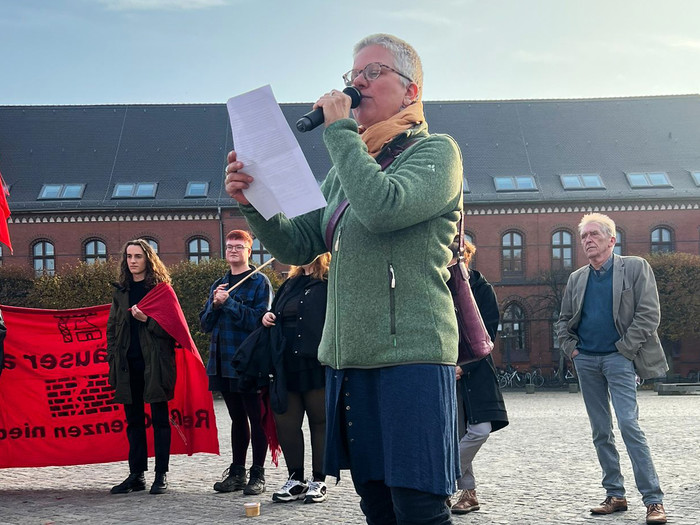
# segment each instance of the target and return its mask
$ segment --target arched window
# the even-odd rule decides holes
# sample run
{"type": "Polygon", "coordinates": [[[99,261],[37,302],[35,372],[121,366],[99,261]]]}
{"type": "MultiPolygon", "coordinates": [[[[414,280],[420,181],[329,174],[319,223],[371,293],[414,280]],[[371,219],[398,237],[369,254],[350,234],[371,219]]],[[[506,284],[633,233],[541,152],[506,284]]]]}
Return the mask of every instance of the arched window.
{"type": "Polygon", "coordinates": [[[54,245],[48,241],[38,241],[32,246],[33,262],[33,267],[37,276],[45,275],[54,275],[55,271],[55,254],[54,245]]]}
{"type": "Polygon", "coordinates": [[[572,235],[570,232],[563,230],[558,230],[552,236],[552,270],[571,270],[573,267],[573,252],[572,235]]]}
{"type": "Polygon", "coordinates": [[[617,228],[616,229],[616,243],[613,252],[617,255],[623,256],[625,252],[624,247],[624,242],[625,236],[624,232],[617,228]]]}
{"type": "Polygon", "coordinates": [[[251,255],[251,261],[259,265],[267,261],[271,258],[271,254],[266,250],[258,238],[254,238],[253,241],[251,255]]]}
{"type": "Polygon", "coordinates": [[[210,256],[210,245],[208,241],[201,237],[192,238],[188,243],[188,261],[196,263],[209,260],[210,256]]]}
{"type": "Polygon", "coordinates": [[[84,246],[84,261],[88,264],[93,264],[97,262],[106,262],[107,256],[106,244],[102,241],[98,239],[89,239],[84,246]]]}
{"type": "Polygon", "coordinates": [[[157,254],[159,250],[159,246],[158,241],[152,238],[148,237],[143,237],[155,252],[157,254]]]}
{"type": "Polygon", "coordinates": [[[516,303],[511,303],[504,310],[501,326],[500,336],[502,343],[502,348],[504,364],[509,364],[513,362],[522,362],[528,360],[528,353],[526,349],[526,333],[525,326],[526,322],[523,308],[516,303]]]}
{"type": "Polygon", "coordinates": [[[505,233],[502,237],[502,259],[503,277],[517,277],[523,275],[523,236],[517,232],[511,231],[505,233]]]}
{"type": "Polygon", "coordinates": [[[658,227],[651,232],[651,242],[650,253],[668,253],[674,251],[673,240],[673,233],[671,229],[664,227],[658,227]]]}

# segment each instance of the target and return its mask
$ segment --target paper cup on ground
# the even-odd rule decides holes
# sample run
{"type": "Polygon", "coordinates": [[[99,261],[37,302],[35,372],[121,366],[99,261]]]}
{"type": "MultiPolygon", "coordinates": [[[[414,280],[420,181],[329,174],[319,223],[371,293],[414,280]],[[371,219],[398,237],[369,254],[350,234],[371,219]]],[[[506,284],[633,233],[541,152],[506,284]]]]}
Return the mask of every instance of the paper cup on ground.
{"type": "Polygon", "coordinates": [[[252,502],[250,503],[244,503],[244,505],[245,513],[247,517],[255,517],[260,515],[260,503],[258,502],[252,502]]]}

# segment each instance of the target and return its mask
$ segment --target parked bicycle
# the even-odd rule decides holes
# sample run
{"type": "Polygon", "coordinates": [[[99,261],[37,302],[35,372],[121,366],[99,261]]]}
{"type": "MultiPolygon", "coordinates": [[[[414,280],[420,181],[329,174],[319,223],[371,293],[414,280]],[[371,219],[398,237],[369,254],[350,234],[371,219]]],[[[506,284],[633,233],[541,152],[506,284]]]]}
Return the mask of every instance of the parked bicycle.
{"type": "Polygon", "coordinates": [[[538,388],[542,387],[545,383],[545,379],[541,372],[540,368],[533,368],[533,370],[525,373],[525,380],[526,384],[532,384],[538,388]]]}
{"type": "Polygon", "coordinates": [[[519,372],[516,368],[509,364],[506,369],[501,371],[499,378],[499,387],[501,388],[516,387],[521,388],[525,386],[525,376],[519,372]]]}
{"type": "Polygon", "coordinates": [[[565,366],[564,370],[563,378],[562,375],[562,371],[559,369],[554,369],[553,375],[546,382],[546,386],[556,388],[565,386],[570,383],[576,380],[573,370],[565,366]]]}

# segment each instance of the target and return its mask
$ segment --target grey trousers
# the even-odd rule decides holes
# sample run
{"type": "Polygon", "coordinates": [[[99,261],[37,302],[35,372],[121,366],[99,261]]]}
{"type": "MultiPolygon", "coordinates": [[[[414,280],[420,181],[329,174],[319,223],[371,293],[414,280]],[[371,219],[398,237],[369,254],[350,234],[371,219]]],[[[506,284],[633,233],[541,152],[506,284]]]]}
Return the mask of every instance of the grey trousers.
{"type": "Polygon", "coordinates": [[[619,429],[631,461],[636,484],[645,505],[656,503],[662,503],[663,495],[644,432],[640,429],[634,364],[621,354],[617,352],[598,356],[579,354],[573,360],[579,379],[580,388],[591,426],[593,441],[603,473],[602,484],[606,491],[607,496],[621,497],[625,496],[624,479],[620,469],[620,458],[615,442],[611,404],[616,416],[619,429]]]}
{"type": "Polygon", "coordinates": [[[458,393],[458,427],[461,437],[459,444],[459,451],[461,476],[456,483],[459,490],[471,490],[475,489],[475,479],[473,471],[473,460],[481,447],[489,437],[492,427],[491,422],[484,422],[475,424],[471,424],[465,420],[465,415],[462,396],[458,393]]]}

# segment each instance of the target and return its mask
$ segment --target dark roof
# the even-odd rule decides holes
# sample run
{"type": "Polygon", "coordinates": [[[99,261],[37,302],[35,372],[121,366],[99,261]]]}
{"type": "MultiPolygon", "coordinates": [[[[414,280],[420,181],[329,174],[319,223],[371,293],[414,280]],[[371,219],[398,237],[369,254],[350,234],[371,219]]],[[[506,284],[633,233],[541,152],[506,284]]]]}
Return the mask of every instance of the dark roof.
{"type": "MultiPolygon", "coordinates": [[[[700,95],[595,99],[426,102],[425,113],[431,132],[450,133],[461,146],[471,203],[517,202],[534,203],[570,201],[591,202],[606,200],[699,199],[700,191],[688,172],[700,170],[700,95]],[[558,176],[567,173],[600,173],[606,190],[564,191],[558,176]],[[625,172],[667,172],[673,187],[630,190],[625,172]],[[539,192],[495,192],[493,176],[533,175],[539,192]]],[[[0,106],[0,171],[11,189],[10,204],[13,211],[96,210],[134,208],[191,208],[234,205],[222,186],[226,153],[233,147],[225,104],[131,105],[85,106],[0,106]],[[46,183],[86,183],[82,200],[36,200],[42,187],[46,183]],[[112,199],[115,182],[158,182],[156,199],[112,199]],[[184,198],[187,181],[208,181],[209,190],[207,199],[184,198]]],[[[312,106],[298,103],[281,105],[317,179],[322,180],[330,165],[320,130],[297,134],[293,123],[312,106]]]]}

